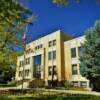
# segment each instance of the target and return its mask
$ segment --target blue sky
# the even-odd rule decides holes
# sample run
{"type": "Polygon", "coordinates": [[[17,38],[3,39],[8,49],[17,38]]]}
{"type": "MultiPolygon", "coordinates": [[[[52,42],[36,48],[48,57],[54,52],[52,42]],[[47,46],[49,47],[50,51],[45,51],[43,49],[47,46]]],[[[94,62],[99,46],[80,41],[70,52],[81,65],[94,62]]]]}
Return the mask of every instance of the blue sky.
{"type": "Polygon", "coordinates": [[[66,33],[70,34],[76,37],[79,36],[83,35],[86,30],[92,26],[93,26],[96,20],[100,19],[100,4],[96,4],[96,0],[81,0],[81,1],[80,5],[76,4],[75,1],[76,0],[70,0],[70,5],[67,7],[57,7],[56,5],[52,4],[51,0],[28,0],[31,1],[27,3],[28,7],[32,10],[37,17],[36,21],[34,22],[33,26],[29,27],[29,32],[28,34],[34,39],[35,39],[60,29],[66,33]]]}

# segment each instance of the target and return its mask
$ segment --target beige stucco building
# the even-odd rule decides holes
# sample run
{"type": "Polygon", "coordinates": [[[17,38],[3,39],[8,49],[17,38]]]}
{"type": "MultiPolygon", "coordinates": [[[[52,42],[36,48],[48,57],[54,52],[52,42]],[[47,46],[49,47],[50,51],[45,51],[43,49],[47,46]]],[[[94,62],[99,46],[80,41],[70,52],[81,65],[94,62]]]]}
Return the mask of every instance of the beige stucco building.
{"type": "MultiPolygon", "coordinates": [[[[82,36],[78,38],[74,38],[71,36],[67,34],[65,34],[59,30],[50,34],[40,38],[26,45],[26,51],[25,55],[19,56],[17,59],[16,77],[16,79],[17,81],[22,80],[22,75],[24,70],[24,79],[28,80],[24,82],[24,86],[27,87],[28,87],[28,85],[29,81],[33,80],[37,78],[42,79],[44,80],[46,85],[49,85],[52,79],[56,82],[60,84],[61,84],[65,81],[69,81],[70,82],[76,86],[90,87],[89,86],[89,80],[88,80],[84,77],[81,76],[80,71],[79,53],[79,49],[81,45],[82,42],[83,44],[85,40],[84,36],[82,36]],[[25,61],[25,65],[24,64],[25,61]],[[25,60],[24,59],[25,57],[25,60]]],[[[21,84],[18,85],[21,86],[21,84]]]]}

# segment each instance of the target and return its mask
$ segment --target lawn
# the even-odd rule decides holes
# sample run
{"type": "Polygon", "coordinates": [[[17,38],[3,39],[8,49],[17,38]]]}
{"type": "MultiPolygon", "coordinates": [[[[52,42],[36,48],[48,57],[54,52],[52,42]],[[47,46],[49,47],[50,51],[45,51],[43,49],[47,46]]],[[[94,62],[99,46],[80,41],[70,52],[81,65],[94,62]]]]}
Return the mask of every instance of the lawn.
{"type": "Polygon", "coordinates": [[[100,100],[100,96],[85,95],[79,94],[69,94],[63,93],[49,92],[41,92],[37,91],[39,92],[29,93],[31,94],[27,93],[29,94],[24,94],[10,95],[2,95],[0,96],[0,100],[100,100]]]}

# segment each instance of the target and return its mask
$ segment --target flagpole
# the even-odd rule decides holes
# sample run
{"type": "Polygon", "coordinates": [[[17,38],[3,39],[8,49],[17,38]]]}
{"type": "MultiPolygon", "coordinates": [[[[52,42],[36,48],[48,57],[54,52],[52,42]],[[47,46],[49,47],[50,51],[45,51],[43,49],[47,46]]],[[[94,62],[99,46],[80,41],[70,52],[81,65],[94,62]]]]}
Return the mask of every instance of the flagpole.
{"type": "Polygon", "coordinates": [[[23,56],[24,62],[23,67],[22,80],[22,88],[21,89],[23,94],[24,82],[25,69],[26,58],[25,54],[26,48],[26,38],[27,26],[26,27],[26,28],[22,38],[23,44],[24,53],[23,56]]]}

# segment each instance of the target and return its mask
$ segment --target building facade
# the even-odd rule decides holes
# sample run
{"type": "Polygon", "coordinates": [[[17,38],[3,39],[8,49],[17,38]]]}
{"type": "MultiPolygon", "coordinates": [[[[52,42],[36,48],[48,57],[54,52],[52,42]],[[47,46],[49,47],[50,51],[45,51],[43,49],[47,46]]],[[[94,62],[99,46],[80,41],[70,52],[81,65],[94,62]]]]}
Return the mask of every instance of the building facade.
{"type": "MultiPolygon", "coordinates": [[[[80,71],[79,53],[79,50],[81,46],[81,43],[84,43],[85,39],[84,36],[77,38],[73,38],[72,36],[65,34],[59,30],[50,34],[40,38],[26,45],[26,51],[24,55],[18,57],[17,60],[16,76],[16,80],[18,81],[22,80],[23,72],[24,70],[24,78],[26,81],[24,82],[24,86],[27,87],[28,87],[30,81],[39,78],[37,79],[42,79],[45,81],[45,85],[49,85],[52,80],[60,84],[61,83],[65,82],[63,81],[68,81],[72,83],[72,84],[76,86],[89,87],[89,80],[88,80],[84,77],[81,76],[80,71]]],[[[20,82],[18,86],[21,86],[20,82]]]]}

